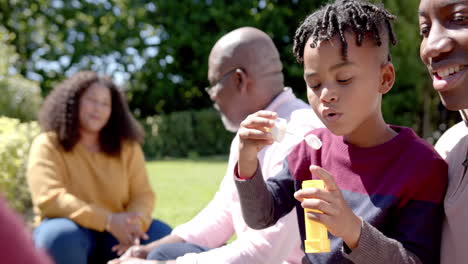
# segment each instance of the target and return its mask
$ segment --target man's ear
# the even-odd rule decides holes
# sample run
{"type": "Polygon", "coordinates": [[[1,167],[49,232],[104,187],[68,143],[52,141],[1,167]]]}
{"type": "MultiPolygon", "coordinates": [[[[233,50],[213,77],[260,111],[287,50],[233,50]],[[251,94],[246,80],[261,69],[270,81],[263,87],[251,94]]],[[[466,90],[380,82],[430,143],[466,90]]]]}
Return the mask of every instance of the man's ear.
{"type": "Polygon", "coordinates": [[[236,68],[235,75],[236,87],[239,93],[244,93],[247,91],[248,83],[248,76],[246,72],[243,69],[239,68],[237,70],[236,68]]]}
{"type": "Polygon", "coordinates": [[[393,65],[391,62],[387,62],[381,66],[381,72],[380,70],[381,75],[380,80],[380,84],[379,91],[381,94],[385,94],[390,91],[394,84],[396,75],[395,74],[395,70],[393,65]]]}

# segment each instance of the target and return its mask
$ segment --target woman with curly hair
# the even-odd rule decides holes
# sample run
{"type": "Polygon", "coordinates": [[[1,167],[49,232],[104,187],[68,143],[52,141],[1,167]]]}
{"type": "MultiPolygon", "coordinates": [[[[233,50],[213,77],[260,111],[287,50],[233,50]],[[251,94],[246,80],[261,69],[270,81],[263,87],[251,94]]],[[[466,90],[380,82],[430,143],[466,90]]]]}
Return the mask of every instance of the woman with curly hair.
{"type": "Polygon", "coordinates": [[[46,99],[39,114],[39,121],[42,132],[34,141],[31,148],[28,165],[27,176],[38,224],[33,234],[36,245],[47,250],[56,263],[78,264],[93,263],[104,263],[122,253],[126,248],[139,242],[148,243],[169,234],[171,229],[167,224],[151,218],[155,200],[155,195],[151,188],[145,166],[143,153],[139,144],[143,138],[143,130],[131,114],[123,96],[111,80],[88,70],[76,74],[59,84],[46,99]]]}

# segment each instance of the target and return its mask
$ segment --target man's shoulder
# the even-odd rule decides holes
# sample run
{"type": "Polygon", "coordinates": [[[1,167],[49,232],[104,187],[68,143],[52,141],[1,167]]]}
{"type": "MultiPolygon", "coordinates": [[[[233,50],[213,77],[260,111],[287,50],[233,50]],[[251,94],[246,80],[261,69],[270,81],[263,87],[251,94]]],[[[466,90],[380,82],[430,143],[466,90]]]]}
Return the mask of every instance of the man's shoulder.
{"type": "Polygon", "coordinates": [[[442,142],[450,139],[451,138],[455,137],[455,139],[459,139],[465,137],[467,134],[468,136],[468,127],[464,121],[460,121],[460,122],[451,127],[446,131],[443,133],[438,142],[439,144],[439,141],[443,141],[442,142]]]}
{"type": "Polygon", "coordinates": [[[435,148],[439,154],[445,157],[448,152],[449,152],[461,143],[465,142],[465,144],[468,144],[468,128],[465,123],[461,121],[447,130],[440,138],[436,143],[435,148]]]}

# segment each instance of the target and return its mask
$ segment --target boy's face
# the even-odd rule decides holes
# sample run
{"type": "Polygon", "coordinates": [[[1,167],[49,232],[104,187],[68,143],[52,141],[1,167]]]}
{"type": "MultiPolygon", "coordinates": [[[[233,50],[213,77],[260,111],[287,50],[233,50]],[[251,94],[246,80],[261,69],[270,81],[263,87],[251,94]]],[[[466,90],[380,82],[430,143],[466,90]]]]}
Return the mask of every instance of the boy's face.
{"type": "Polygon", "coordinates": [[[310,47],[311,39],[306,43],[304,53],[304,76],[307,86],[307,95],[309,103],[322,121],[334,134],[351,138],[355,135],[361,135],[372,132],[377,125],[379,117],[381,118],[381,95],[390,89],[394,81],[394,72],[392,64],[388,62],[386,48],[376,46],[373,41],[366,37],[361,46],[356,46],[355,34],[345,33],[348,45],[347,60],[343,60],[341,49],[342,45],[338,37],[322,42],[315,48],[310,47]],[[387,77],[388,84],[384,82],[387,77]],[[387,75],[383,76],[385,71],[387,75]]]}
{"type": "Polygon", "coordinates": [[[419,8],[419,23],[422,39],[420,50],[420,56],[422,60],[426,65],[432,78],[434,89],[439,93],[442,103],[450,110],[468,109],[468,1],[464,0],[421,0],[419,8]]]}

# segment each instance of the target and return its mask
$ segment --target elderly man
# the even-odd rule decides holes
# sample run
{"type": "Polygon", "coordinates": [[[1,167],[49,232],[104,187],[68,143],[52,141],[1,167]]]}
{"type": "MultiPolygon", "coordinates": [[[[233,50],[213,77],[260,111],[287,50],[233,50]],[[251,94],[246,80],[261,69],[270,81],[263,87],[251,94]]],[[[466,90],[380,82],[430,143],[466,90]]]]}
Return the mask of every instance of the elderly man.
{"type": "MultiPolygon", "coordinates": [[[[305,133],[316,128],[323,126],[309,106],[295,96],[290,88],[285,88],[283,82],[282,66],[277,49],[269,36],[260,30],[249,27],[243,27],[230,32],[217,41],[210,53],[208,76],[211,86],[206,89],[216,108],[220,113],[226,129],[236,132],[242,120],[254,112],[265,109],[277,112],[280,117],[288,120],[288,128],[295,136],[288,134],[280,143],[276,143],[260,152],[257,157],[263,168],[263,175],[267,178],[277,173],[282,167],[282,163],[289,149],[300,141],[305,133]]],[[[115,260],[111,263],[243,263],[300,263],[303,253],[300,247],[300,242],[295,211],[289,214],[272,227],[262,230],[255,230],[248,228],[242,216],[238,195],[233,182],[233,170],[238,158],[238,136],[233,139],[231,146],[228,167],[220,187],[213,199],[201,212],[190,221],[175,228],[171,234],[146,246],[133,246],[119,260],[115,260]],[[238,236],[232,243],[225,244],[234,233],[238,236]],[[134,257],[150,259],[139,261],[134,257]]]]}

